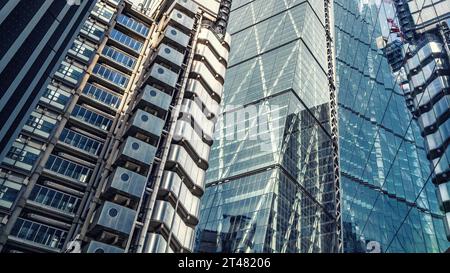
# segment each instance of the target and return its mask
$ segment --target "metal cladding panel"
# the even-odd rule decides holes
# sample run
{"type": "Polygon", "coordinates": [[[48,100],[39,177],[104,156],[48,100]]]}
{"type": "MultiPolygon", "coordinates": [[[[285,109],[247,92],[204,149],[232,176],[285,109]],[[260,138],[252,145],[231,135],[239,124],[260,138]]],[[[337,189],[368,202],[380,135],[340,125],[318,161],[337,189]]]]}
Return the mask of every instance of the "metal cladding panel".
{"type": "Polygon", "coordinates": [[[192,31],[195,22],[193,18],[190,17],[184,13],[176,9],[174,9],[171,13],[169,17],[169,24],[175,25],[177,27],[188,33],[192,31]]]}
{"type": "Polygon", "coordinates": [[[150,166],[153,162],[154,158],[156,154],[156,147],[132,137],[128,137],[123,147],[121,152],[121,156],[124,156],[131,161],[136,161],[145,165],[150,166]]]}
{"type": "Polygon", "coordinates": [[[104,253],[124,253],[124,249],[123,249],[106,244],[96,241],[91,241],[86,247],[84,252],[87,253],[95,253],[99,254],[104,253]]]}
{"type": "Polygon", "coordinates": [[[142,110],[137,110],[132,119],[130,128],[134,128],[141,131],[144,131],[159,138],[161,136],[165,123],[165,121],[153,115],[142,110]]]}
{"type": "Polygon", "coordinates": [[[112,190],[127,194],[128,195],[137,199],[141,198],[142,195],[145,189],[147,179],[143,176],[129,170],[119,167],[118,167],[115,172],[110,181],[110,184],[107,190],[107,192],[112,190]]]}
{"type": "Polygon", "coordinates": [[[151,78],[152,78],[158,82],[168,86],[171,88],[175,88],[178,80],[178,74],[158,64],[154,64],[151,70],[150,74],[151,78]]]}
{"type": "Polygon", "coordinates": [[[157,89],[151,86],[147,85],[144,89],[142,94],[140,98],[141,102],[139,102],[148,105],[155,106],[163,110],[167,111],[169,108],[172,100],[172,96],[169,95],[160,90],[157,89]]]}
{"type": "Polygon", "coordinates": [[[196,15],[199,7],[195,2],[196,1],[186,0],[175,0],[170,9],[168,10],[177,9],[187,14],[188,16],[193,17],[196,15]]]}
{"type": "Polygon", "coordinates": [[[188,46],[190,39],[190,37],[179,30],[171,26],[167,26],[167,27],[164,33],[165,38],[169,39],[173,42],[184,48],[188,46]]]}
{"type": "Polygon", "coordinates": [[[165,44],[161,44],[159,47],[157,54],[157,58],[161,60],[166,63],[171,64],[169,65],[174,66],[173,68],[178,71],[181,67],[183,63],[184,59],[184,54],[183,54],[169,46],[165,44]]]}
{"type": "Polygon", "coordinates": [[[136,211],[130,209],[110,202],[106,201],[103,205],[99,215],[98,214],[98,219],[95,223],[96,227],[101,227],[107,229],[116,231],[122,234],[129,235],[133,226],[134,220],[136,215],[136,211]]]}

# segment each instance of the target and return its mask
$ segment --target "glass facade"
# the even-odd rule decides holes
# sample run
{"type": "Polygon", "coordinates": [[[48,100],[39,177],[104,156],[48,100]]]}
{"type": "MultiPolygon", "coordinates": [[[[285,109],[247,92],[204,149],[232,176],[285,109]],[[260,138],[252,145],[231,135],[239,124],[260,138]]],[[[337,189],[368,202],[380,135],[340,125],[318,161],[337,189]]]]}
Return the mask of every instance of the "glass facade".
{"type": "Polygon", "coordinates": [[[233,1],[228,31],[232,34],[233,44],[224,92],[224,111],[216,132],[217,137],[211,152],[209,168],[206,180],[206,193],[201,202],[200,223],[196,232],[196,252],[250,253],[255,252],[277,253],[314,252],[337,252],[336,212],[330,126],[329,93],[327,81],[327,52],[324,22],[324,2],[316,0],[279,1],[275,0],[233,1]]]}
{"type": "Polygon", "coordinates": [[[344,250],[348,252],[444,252],[448,247],[441,213],[436,199],[425,148],[425,143],[413,118],[406,105],[403,93],[398,84],[398,79],[393,77],[388,63],[381,50],[377,48],[376,39],[384,34],[383,25],[390,12],[385,4],[380,5],[379,1],[335,0],[336,40],[337,68],[339,96],[340,153],[343,202],[344,250]]]}

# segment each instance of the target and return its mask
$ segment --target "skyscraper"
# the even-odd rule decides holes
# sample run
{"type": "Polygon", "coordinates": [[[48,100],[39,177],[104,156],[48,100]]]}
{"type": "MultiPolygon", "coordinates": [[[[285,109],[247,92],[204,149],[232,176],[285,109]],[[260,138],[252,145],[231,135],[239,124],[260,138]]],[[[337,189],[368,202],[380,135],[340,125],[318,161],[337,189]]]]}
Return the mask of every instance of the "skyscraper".
{"type": "Polygon", "coordinates": [[[430,180],[431,170],[427,163],[425,144],[408,108],[400,86],[403,82],[401,78],[393,75],[383,51],[377,48],[377,37],[390,34],[384,30],[388,27],[387,20],[392,12],[389,4],[376,1],[335,0],[337,73],[338,77],[341,163],[343,202],[344,248],[345,252],[443,252],[447,246],[444,233],[443,216],[439,209],[433,186],[430,180]]]}
{"type": "Polygon", "coordinates": [[[197,230],[196,252],[338,252],[340,247],[338,196],[333,139],[337,140],[333,125],[332,107],[329,84],[333,82],[333,74],[328,72],[334,61],[327,37],[331,14],[325,1],[299,1],[257,0],[253,1],[233,1],[229,30],[233,38],[233,44],[224,94],[224,111],[219,123],[218,138],[213,147],[207,179],[206,192],[201,204],[200,224],[197,230]]]}
{"type": "Polygon", "coordinates": [[[5,156],[9,147],[17,136],[37,103],[37,98],[41,96],[45,86],[49,83],[50,77],[55,71],[62,60],[68,47],[92,8],[93,1],[82,0],[76,3],[71,1],[15,0],[5,0],[0,2],[0,33],[2,40],[0,47],[0,120],[0,159],[5,156]]]}
{"type": "Polygon", "coordinates": [[[2,220],[0,243],[0,250],[4,252],[156,252],[192,252],[194,229],[198,221],[199,199],[203,193],[203,177],[208,165],[209,151],[227,66],[230,37],[225,33],[229,1],[204,1],[182,0],[152,1],[154,8],[153,13],[144,12],[131,2],[120,0],[98,0],[67,53],[16,139],[1,164],[0,173],[2,220]]]}
{"type": "Polygon", "coordinates": [[[448,247],[444,234],[443,216],[439,209],[432,184],[427,182],[431,171],[426,162],[425,143],[412,119],[399,85],[393,76],[383,51],[377,49],[377,38],[382,35],[382,26],[386,16],[384,6],[377,1],[334,0],[334,10],[327,11],[325,1],[256,1],[233,2],[229,28],[234,42],[230,57],[228,76],[225,85],[223,114],[218,138],[213,147],[207,179],[207,188],[201,204],[200,223],[197,229],[196,250],[203,252],[441,252],[448,247]],[[332,140],[339,136],[339,168],[340,180],[333,176],[333,158],[337,154],[332,140]],[[339,131],[333,130],[333,96],[337,94],[339,131]],[[326,38],[327,20],[334,28],[335,37],[326,38]],[[337,93],[328,85],[335,72],[337,93]],[[330,41],[334,41],[336,56],[335,64],[329,46],[330,41]],[[337,243],[340,235],[343,239],[342,249],[337,243]],[[342,222],[342,236],[339,231],[342,222]]]}

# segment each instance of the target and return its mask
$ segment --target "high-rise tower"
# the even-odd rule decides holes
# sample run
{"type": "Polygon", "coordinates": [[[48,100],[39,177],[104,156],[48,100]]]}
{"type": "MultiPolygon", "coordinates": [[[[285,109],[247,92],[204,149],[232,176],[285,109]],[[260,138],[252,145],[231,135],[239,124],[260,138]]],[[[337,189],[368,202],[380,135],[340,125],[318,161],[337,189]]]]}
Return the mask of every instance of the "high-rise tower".
{"type": "Polygon", "coordinates": [[[233,44],[224,94],[224,106],[216,141],[213,147],[207,179],[206,193],[201,202],[201,217],[196,239],[196,251],[203,252],[338,252],[340,247],[339,195],[337,189],[339,178],[337,163],[337,149],[333,142],[337,137],[335,118],[332,114],[332,96],[334,83],[332,41],[332,13],[327,1],[310,0],[300,1],[256,0],[256,1],[233,1],[229,25],[233,40],[233,44]]]}
{"type": "Polygon", "coordinates": [[[1,199],[9,202],[10,208],[2,217],[0,247],[3,252],[187,252],[192,251],[194,230],[198,220],[199,200],[204,190],[204,174],[208,166],[209,153],[215,122],[221,100],[231,38],[225,32],[228,1],[173,0],[151,1],[156,6],[151,14],[128,1],[118,0],[98,0],[59,67],[41,96],[37,105],[1,164],[0,175],[2,190],[1,199]]]}

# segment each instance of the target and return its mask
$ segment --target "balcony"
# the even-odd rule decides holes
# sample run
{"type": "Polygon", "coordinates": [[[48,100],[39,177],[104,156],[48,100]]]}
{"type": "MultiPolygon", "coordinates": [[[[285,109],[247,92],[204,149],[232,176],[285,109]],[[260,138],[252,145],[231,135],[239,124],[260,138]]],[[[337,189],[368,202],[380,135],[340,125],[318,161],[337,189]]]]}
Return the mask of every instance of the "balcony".
{"type": "Polygon", "coordinates": [[[95,234],[99,234],[105,231],[113,233],[118,235],[122,237],[128,237],[132,229],[136,215],[136,211],[127,208],[110,202],[106,201],[102,206],[97,212],[92,222],[92,226],[89,233],[95,234]]]}
{"type": "Polygon", "coordinates": [[[193,249],[194,237],[194,229],[186,225],[186,224],[177,213],[170,203],[165,201],[158,200],[156,202],[152,216],[152,220],[158,223],[164,224],[167,231],[172,231],[172,239],[175,239],[182,248],[189,249],[193,249]]]}
{"type": "Polygon", "coordinates": [[[124,253],[124,249],[120,248],[110,245],[106,244],[96,241],[92,240],[84,249],[83,252],[86,253],[94,253],[98,254],[109,253],[124,253]]]}
{"type": "Polygon", "coordinates": [[[136,201],[141,199],[145,189],[147,182],[147,177],[143,176],[129,170],[119,167],[118,167],[114,173],[110,176],[105,192],[105,196],[112,196],[115,194],[119,194],[130,198],[136,201]]]}
{"type": "Polygon", "coordinates": [[[148,77],[147,83],[154,83],[158,85],[164,86],[167,90],[172,90],[176,87],[178,80],[179,74],[176,73],[158,64],[154,64],[151,69],[146,78],[148,77]]]}
{"type": "Polygon", "coordinates": [[[67,232],[59,229],[35,222],[19,218],[16,222],[12,230],[10,235],[10,239],[18,243],[22,243],[35,248],[39,248],[45,251],[58,252],[62,249],[67,236],[67,232]]]}
{"type": "Polygon", "coordinates": [[[120,149],[119,154],[117,161],[118,164],[129,161],[142,166],[148,168],[152,165],[154,158],[156,154],[156,147],[132,137],[128,137],[122,145],[120,149]]]}
{"type": "Polygon", "coordinates": [[[169,110],[170,105],[172,101],[172,97],[166,93],[151,86],[147,85],[140,93],[137,99],[137,103],[136,108],[144,109],[148,107],[157,110],[163,115],[169,110]]]}
{"type": "Polygon", "coordinates": [[[127,135],[134,135],[137,133],[141,133],[151,137],[156,142],[160,137],[162,133],[165,123],[165,121],[157,117],[142,110],[137,110],[134,114],[129,122],[130,126],[127,131],[127,135]]]}

